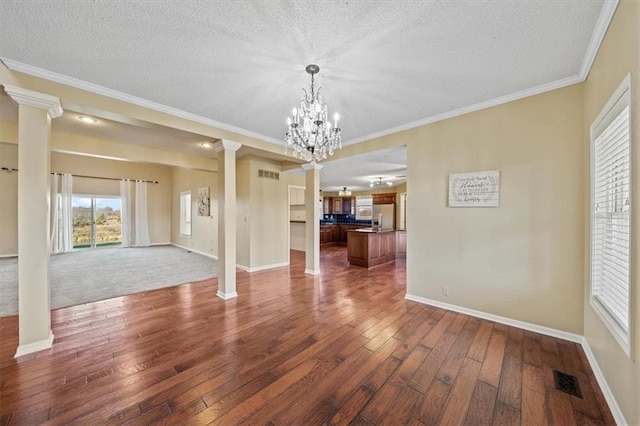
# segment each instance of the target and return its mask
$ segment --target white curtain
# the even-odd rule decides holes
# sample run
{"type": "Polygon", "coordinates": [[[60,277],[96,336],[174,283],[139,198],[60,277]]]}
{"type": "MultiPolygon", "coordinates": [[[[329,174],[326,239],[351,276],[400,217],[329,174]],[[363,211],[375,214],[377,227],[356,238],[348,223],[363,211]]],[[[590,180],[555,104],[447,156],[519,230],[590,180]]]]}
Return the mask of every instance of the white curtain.
{"type": "Polygon", "coordinates": [[[52,253],[61,253],[70,252],[73,248],[73,222],[72,199],[73,177],[69,174],[62,174],[62,184],[61,191],[58,193],[60,175],[54,174],[51,180],[51,233],[50,244],[52,253]]]}
{"type": "Polygon", "coordinates": [[[141,247],[150,246],[150,239],[148,229],[147,206],[147,183],[136,181],[134,190],[132,181],[123,179],[120,183],[121,205],[122,243],[122,247],[141,247]]]}
{"type": "Polygon", "coordinates": [[[150,239],[148,229],[147,202],[147,182],[141,181],[136,181],[135,202],[135,223],[134,227],[135,241],[134,246],[141,247],[150,246],[150,239]]]}
{"type": "Polygon", "coordinates": [[[132,182],[128,180],[121,180],[120,183],[121,207],[121,213],[122,247],[129,247],[134,244],[133,225],[134,225],[133,208],[133,193],[132,182]]]}

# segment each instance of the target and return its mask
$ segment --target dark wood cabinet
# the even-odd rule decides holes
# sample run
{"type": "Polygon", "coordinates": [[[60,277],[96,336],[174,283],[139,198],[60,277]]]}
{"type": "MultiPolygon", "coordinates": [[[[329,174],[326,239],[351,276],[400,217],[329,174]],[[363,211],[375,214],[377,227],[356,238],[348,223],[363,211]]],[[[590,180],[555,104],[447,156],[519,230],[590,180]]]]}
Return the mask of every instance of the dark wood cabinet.
{"type": "Polygon", "coordinates": [[[331,243],[336,242],[336,238],[337,226],[335,225],[320,225],[319,233],[320,235],[320,244],[331,243]]]}
{"type": "Polygon", "coordinates": [[[355,214],[355,197],[349,197],[347,198],[343,198],[342,201],[342,213],[345,214],[355,214]]]}
{"type": "Polygon", "coordinates": [[[342,202],[342,198],[332,198],[332,209],[331,213],[334,214],[342,214],[343,212],[342,210],[343,206],[342,202]]]}
{"type": "Polygon", "coordinates": [[[394,193],[390,193],[386,194],[373,194],[372,197],[373,204],[395,204],[396,200],[396,194],[394,193]]]}
{"type": "Polygon", "coordinates": [[[363,228],[369,228],[369,225],[349,224],[337,224],[336,241],[339,244],[347,244],[348,240],[348,232],[352,230],[363,228]]]}
{"type": "Polygon", "coordinates": [[[368,268],[395,260],[396,250],[396,231],[382,232],[364,232],[350,231],[348,239],[348,260],[351,265],[362,266],[368,268]]]}
{"type": "Polygon", "coordinates": [[[324,197],[323,200],[323,214],[331,214],[331,198],[329,197],[324,197]]]}

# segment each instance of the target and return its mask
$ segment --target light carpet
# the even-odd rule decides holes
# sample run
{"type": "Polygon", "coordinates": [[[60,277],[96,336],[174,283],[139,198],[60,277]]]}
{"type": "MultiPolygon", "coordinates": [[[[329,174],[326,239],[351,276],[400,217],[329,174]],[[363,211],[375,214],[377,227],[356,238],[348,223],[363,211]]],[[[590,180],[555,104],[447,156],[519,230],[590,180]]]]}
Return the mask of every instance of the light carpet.
{"type": "MultiPolygon", "coordinates": [[[[50,263],[51,307],[55,309],[70,306],[191,282],[199,281],[218,276],[218,264],[217,260],[168,245],[143,248],[122,248],[116,247],[78,250],[70,253],[51,255],[50,263]]],[[[0,317],[18,314],[18,258],[0,258],[0,317]]]]}

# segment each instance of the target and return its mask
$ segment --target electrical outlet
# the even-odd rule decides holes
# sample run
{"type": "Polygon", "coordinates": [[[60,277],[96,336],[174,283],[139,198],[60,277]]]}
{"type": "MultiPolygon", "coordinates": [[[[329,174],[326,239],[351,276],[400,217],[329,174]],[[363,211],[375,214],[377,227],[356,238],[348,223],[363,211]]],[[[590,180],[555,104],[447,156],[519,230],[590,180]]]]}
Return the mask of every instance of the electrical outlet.
{"type": "Polygon", "coordinates": [[[442,295],[448,297],[450,295],[449,288],[450,287],[447,287],[443,286],[442,289],[442,295]]]}

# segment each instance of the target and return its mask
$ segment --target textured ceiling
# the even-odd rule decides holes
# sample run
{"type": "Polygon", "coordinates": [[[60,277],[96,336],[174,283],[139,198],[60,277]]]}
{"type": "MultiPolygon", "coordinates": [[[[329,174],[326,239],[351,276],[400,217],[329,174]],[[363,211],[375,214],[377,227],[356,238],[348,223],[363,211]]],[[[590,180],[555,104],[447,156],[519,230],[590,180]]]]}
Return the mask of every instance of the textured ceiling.
{"type": "Polygon", "coordinates": [[[317,63],[321,69],[317,79],[331,112],[340,112],[344,141],[353,142],[469,106],[573,78],[585,72],[594,43],[604,0],[540,1],[302,1],[99,1],[47,1],[1,0],[0,5],[0,56],[8,64],[24,64],[167,106],[255,134],[278,143],[286,130],[285,117],[300,100],[301,89],[310,83],[304,69],[308,63],[317,63]]]}

